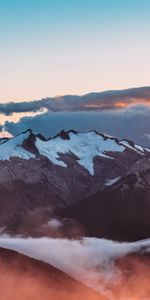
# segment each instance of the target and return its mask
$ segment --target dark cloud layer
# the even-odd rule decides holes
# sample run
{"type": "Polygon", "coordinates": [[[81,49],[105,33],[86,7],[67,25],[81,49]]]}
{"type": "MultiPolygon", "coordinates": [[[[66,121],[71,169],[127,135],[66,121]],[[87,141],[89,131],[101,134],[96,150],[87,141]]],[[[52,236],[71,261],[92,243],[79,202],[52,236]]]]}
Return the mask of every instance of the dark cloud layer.
{"type": "Polygon", "coordinates": [[[48,137],[57,134],[60,130],[65,129],[65,130],[74,129],[80,131],[88,131],[94,129],[117,137],[130,139],[142,145],[150,147],[150,141],[149,137],[150,131],[150,87],[118,91],[109,91],[101,93],[93,93],[81,97],[77,96],[65,96],[61,98],[53,99],[45,99],[38,101],[19,103],[0,104],[0,111],[6,114],[10,114],[14,112],[18,112],[37,111],[43,107],[47,107],[47,112],[40,115],[36,115],[31,117],[23,117],[16,123],[8,121],[5,124],[5,129],[14,135],[30,128],[36,133],[40,133],[48,137]],[[119,107],[118,103],[123,103],[119,107]]]}
{"type": "Polygon", "coordinates": [[[132,104],[146,103],[150,103],[150,87],[144,87],[140,88],[136,88],[124,90],[109,91],[97,93],[92,93],[81,96],[77,96],[69,95],[60,97],[52,98],[48,98],[34,101],[26,102],[14,103],[14,102],[3,104],[2,102],[0,105],[0,112],[6,114],[11,114],[14,112],[22,112],[37,111],[44,107],[51,111],[55,112],[60,111],[71,111],[90,110],[92,106],[93,110],[101,109],[99,110],[107,109],[120,108],[119,103],[124,103],[125,105],[132,104]]]}

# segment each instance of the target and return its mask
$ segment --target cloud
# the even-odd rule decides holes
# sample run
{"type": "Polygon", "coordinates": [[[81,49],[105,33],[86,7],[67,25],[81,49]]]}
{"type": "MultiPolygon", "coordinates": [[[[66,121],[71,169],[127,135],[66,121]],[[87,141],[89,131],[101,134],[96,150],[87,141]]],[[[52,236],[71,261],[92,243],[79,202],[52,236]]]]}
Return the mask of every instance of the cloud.
{"type": "Polygon", "coordinates": [[[51,238],[44,238],[34,239],[30,238],[26,239],[18,238],[0,237],[0,246],[5,247],[9,249],[15,250],[26,255],[48,263],[54,266],[91,287],[97,290],[102,292],[106,286],[111,284],[118,279],[119,274],[114,264],[116,259],[120,258],[128,254],[136,252],[145,249],[145,253],[150,251],[150,239],[131,243],[124,243],[114,242],[110,240],[101,239],[95,238],[84,238],[80,240],[55,239],[51,238]]]}
{"type": "Polygon", "coordinates": [[[74,129],[74,130],[86,132],[94,129],[100,132],[106,133],[117,137],[121,139],[126,138],[134,141],[138,144],[149,147],[150,145],[150,139],[148,139],[146,134],[150,134],[150,125],[149,121],[150,111],[150,107],[141,106],[127,108],[122,110],[100,111],[95,111],[91,110],[90,112],[86,111],[72,112],[48,112],[39,116],[22,118],[18,123],[8,122],[5,123],[5,130],[9,132],[13,135],[15,135],[30,128],[36,133],[40,133],[47,137],[51,137],[55,135],[63,129],[67,130],[74,129]]]}
{"type": "Polygon", "coordinates": [[[123,90],[109,91],[102,92],[98,93],[91,93],[81,96],[71,95],[61,96],[53,98],[48,98],[34,101],[26,102],[14,103],[14,102],[3,104],[5,103],[0,103],[0,112],[9,115],[13,113],[29,112],[33,111],[37,111],[43,108],[47,108],[47,110],[55,112],[66,111],[72,111],[89,110],[94,109],[92,110],[116,109],[123,108],[129,105],[134,104],[142,104],[144,103],[150,105],[150,87],[143,87],[141,88],[135,88],[123,90]]]}
{"type": "MultiPolygon", "coordinates": [[[[80,131],[87,131],[95,129],[95,130],[115,136],[121,139],[124,138],[136,141],[135,142],[144,146],[150,147],[150,140],[148,136],[150,132],[149,118],[150,112],[150,87],[145,87],[141,88],[131,89],[119,91],[108,91],[100,93],[93,93],[82,96],[65,96],[54,98],[49,98],[36,101],[17,103],[0,104],[1,121],[5,126],[5,131],[6,131],[13,135],[17,134],[30,128],[36,133],[40,133],[48,137],[56,135],[62,129],[68,130],[73,129],[80,131]]],[[[0,130],[3,128],[1,125],[0,130]]]]}
{"type": "Polygon", "coordinates": [[[50,226],[50,228],[57,229],[61,228],[62,227],[62,223],[59,219],[53,218],[49,221],[48,222],[48,226],[50,226]]]}
{"type": "Polygon", "coordinates": [[[47,109],[46,108],[42,108],[39,110],[35,111],[31,111],[24,113],[26,112],[17,112],[19,113],[14,112],[8,115],[9,114],[0,113],[0,124],[1,126],[5,125],[6,122],[10,122],[17,123],[22,119],[25,117],[35,117],[35,116],[43,114],[47,112],[47,109]]]}

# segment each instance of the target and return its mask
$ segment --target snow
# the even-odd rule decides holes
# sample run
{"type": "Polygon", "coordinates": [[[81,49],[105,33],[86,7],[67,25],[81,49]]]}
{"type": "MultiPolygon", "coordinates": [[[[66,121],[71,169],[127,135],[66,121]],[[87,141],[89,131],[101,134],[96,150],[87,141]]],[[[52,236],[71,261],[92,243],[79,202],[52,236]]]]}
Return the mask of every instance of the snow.
{"type": "Polygon", "coordinates": [[[69,134],[70,140],[65,140],[60,137],[46,141],[43,141],[38,138],[36,140],[36,146],[38,150],[41,155],[45,156],[55,164],[60,166],[67,167],[67,166],[61,159],[59,155],[62,154],[70,153],[74,154],[77,158],[79,164],[89,171],[90,175],[94,175],[94,171],[93,160],[95,156],[103,157],[109,159],[113,159],[113,157],[107,155],[104,153],[109,151],[116,152],[123,152],[125,149],[125,147],[116,143],[115,140],[110,139],[104,140],[103,137],[97,134],[93,131],[88,133],[80,133],[76,134],[72,133],[69,134]]]}
{"type": "Polygon", "coordinates": [[[126,141],[122,140],[120,143],[120,144],[124,145],[124,146],[129,148],[135,151],[138,151],[130,145],[128,141],[126,141]]]}
{"type": "MultiPolygon", "coordinates": [[[[46,141],[42,140],[38,137],[36,137],[35,144],[38,150],[41,155],[47,157],[53,164],[58,165],[63,167],[67,167],[67,163],[63,161],[61,155],[66,154],[72,154],[76,156],[77,162],[89,172],[93,177],[94,173],[94,165],[93,161],[96,156],[103,157],[109,159],[115,159],[107,152],[123,152],[126,147],[131,149],[144,156],[144,150],[148,150],[136,144],[133,148],[126,140],[122,140],[119,144],[113,138],[109,138],[105,139],[94,131],[86,133],[76,133],[70,132],[69,134],[70,140],[65,140],[58,136],[52,139],[46,141]]],[[[22,145],[23,141],[29,137],[30,132],[28,131],[15,137],[8,139],[6,142],[2,143],[3,140],[0,141],[0,160],[10,160],[11,157],[18,157],[24,159],[36,158],[36,156],[23,148],[22,145]]]]}
{"type": "Polygon", "coordinates": [[[117,182],[120,178],[121,177],[117,177],[112,179],[107,179],[105,183],[106,186],[110,186],[117,182]]]}
{"type": "Polygon", "coordinates": [[[126,147],[131,149],[139,154],[143,155],[141,154],[144,154],[140,152],[143,152],[143,148],[141,146],[137,145],[135,145],[135,148],[130,145],[128,141],[124,140],[122,140],[121,139],[120,144],[125,146],[126,147]]]}
{"type": "Polygon", "coordinates": [[[1,138],[0,136],[0,144],[1,144],[7,141],[7,138],[1,138]]]}
{"type": "Polygon", "coordinates": [[[142,151],[140,152],[144,152],[144,151],[143,147],[139,146],[140,145],[135,144],[135,147],[136,149],[142,151]]]}
{"type": "Polygon", "coordinates": [[[27,151],[21,147],[22,144],[25,139],[27,139],[30,133],[28,132],[26,132],[8,140],[8,141],[1,144],[0,145],[0,160],[10,160],[11,157],[18,157],[23,159],[27,159],[34,158],[35,156],[35,155],[27,151]]]}
{"type": "Polygon", "coordinates": [[[145,151],[150,152],[150,148],[144,148],[144,150],[147,150],[145,151]]]}

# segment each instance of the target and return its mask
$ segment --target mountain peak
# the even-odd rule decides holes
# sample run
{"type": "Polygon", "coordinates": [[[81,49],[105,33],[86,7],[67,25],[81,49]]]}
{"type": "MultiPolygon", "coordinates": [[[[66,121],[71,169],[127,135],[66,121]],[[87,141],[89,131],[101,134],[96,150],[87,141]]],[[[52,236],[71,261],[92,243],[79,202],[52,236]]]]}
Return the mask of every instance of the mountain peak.
{"type": "Polygon", "coordinates": [[[59,134],[62,139],[66,140],[70,140],[70,138],[68,132],[64,131],[66,130],[61,130],[59,134]]]}

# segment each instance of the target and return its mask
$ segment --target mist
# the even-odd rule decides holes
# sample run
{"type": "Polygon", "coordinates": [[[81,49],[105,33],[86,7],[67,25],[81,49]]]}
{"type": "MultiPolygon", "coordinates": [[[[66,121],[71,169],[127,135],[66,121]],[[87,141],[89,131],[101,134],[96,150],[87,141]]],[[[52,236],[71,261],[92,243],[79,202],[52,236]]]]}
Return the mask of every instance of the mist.
{"type": "Polygon", "coordinates": [[[3,249],[0,249],[0,266],[1,270],[0,287],[0,295],[1,299],[10,300],[42,300],[40,299],[49,300],[76,300],[77,298],[80,300],[84,299],[93,300],[106,300],[98,294],[76,281],[72,279],[68,276],[52,267],[39,261],[34,260],[18,254],[14,252],[3,249]]]}
{"type": "MultiPolygon", "coordinates": [[[[99,292],[104,293],[112,299],[114,299],[114,293],[118,293],[117,286],[119,286],[120,294],[121,296],[122,284],[124,284],[125,279],[121,272],[120,268],[116,266],[116,261],[128,255],[143,251],[146,253],[150,252],[150,239],[131,243],[121,243],[103,239],[93,238],[84,238],[80,240],[55,239],[53,238],[40,238],[36,239],[30,238],[26,239],[18,238],[1,237],[0,242],[0,246],[15,250],[28,256],[45,262],[52,265],[99,292]]],[[[146,268],[139,260],[134,267],[133,272],[138,275],[138,281],[140,276],[147,276],[148,271],[150,275],[150,269],[144,272],[137,272],[138,268],[146,268]]],[[[136,285],[136,277],[134,283],[136,285]]]]}

